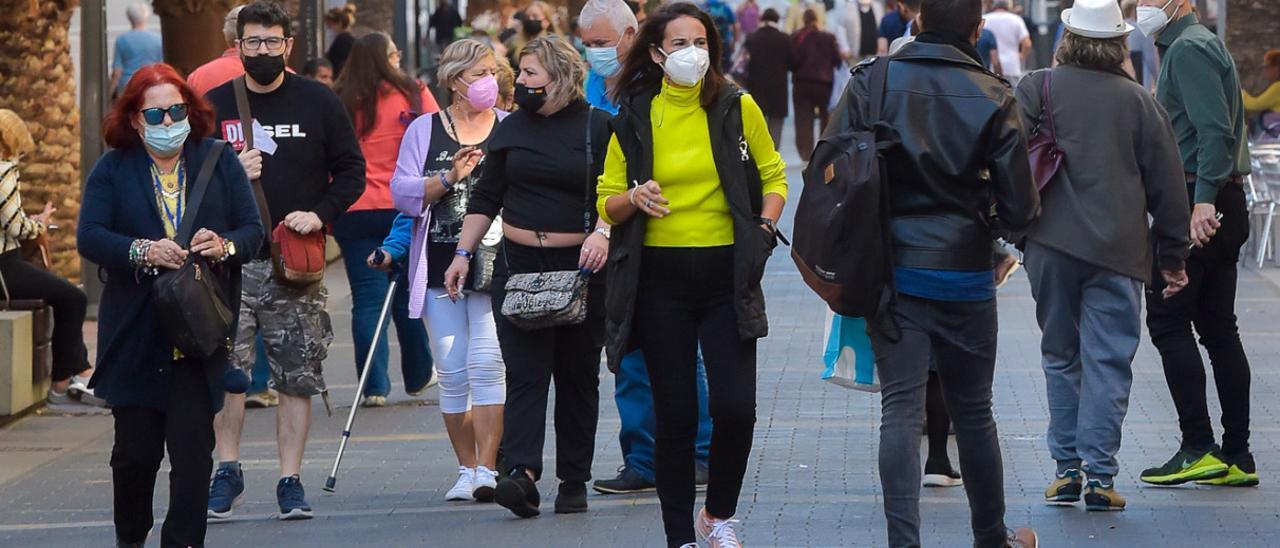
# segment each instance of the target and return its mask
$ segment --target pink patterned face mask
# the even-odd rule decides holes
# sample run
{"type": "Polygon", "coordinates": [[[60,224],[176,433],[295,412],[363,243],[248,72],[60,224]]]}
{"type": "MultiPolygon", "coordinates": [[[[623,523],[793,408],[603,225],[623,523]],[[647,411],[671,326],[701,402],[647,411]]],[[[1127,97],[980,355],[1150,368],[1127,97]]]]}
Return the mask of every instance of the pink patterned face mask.
{"type": "Polygon", "coordinates": [[[488,110],[495,106],[499,90],[496,77],[492,75],[488,75],[476,80],[468,85],[466,97],[472,108],[476,110],[488,110]]]}

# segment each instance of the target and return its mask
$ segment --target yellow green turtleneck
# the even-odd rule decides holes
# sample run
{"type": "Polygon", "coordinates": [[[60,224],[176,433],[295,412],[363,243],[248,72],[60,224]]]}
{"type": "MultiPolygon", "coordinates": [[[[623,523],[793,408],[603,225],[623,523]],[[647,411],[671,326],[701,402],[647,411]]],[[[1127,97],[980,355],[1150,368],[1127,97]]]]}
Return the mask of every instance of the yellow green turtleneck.
{"type": "MultiPolygon", "coordinates": [[[[653,131],[653,178],[662,188],[671,213],[664,218],[649,218],[644,245],[652,247],[713,247],[734,244],[732,219],[712,154],[707,115],[700,103],[701,84],[693,87],[682,87],[671,84],[664,79],[661,92],[651,101],[650,120],[653,131]]],[[[786,196],[785,163],[775,149],[761,110],[749,95],[743,95],[741,102],[744,131],[750,152],[756,163],[762,179],[764,192],[786,196]]],[[[609,197],[625,193],[630,187],[626,171],[626,159],[617,139],[613,137],[610,142],[604,170],[598,185],[598,210],[607,222],[614,224],[605,211],[605,202],[609,197]]]]}

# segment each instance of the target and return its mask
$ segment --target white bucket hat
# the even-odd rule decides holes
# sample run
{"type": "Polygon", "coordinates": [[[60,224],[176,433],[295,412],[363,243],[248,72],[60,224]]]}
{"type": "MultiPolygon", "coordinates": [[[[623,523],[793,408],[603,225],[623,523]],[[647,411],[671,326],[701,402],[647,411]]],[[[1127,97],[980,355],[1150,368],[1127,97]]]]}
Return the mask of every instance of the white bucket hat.
{"type": "Polygon", "coordinates": [[[1073,8],[1063,10],[1061,14],[1062,21],[1068,31],[1084,37],[1099,39],[1113,38],[1127,35],[1134,30],[1133,26],[1125,22],[1119,5],[1116,0],[1076,0],[1073,8]]]}

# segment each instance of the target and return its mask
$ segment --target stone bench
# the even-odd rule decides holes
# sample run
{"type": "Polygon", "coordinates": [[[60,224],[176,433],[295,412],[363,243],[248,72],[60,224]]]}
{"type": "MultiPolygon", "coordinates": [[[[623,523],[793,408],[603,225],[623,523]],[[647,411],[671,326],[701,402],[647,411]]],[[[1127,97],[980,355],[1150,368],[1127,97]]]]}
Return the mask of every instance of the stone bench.
{"type": "Polygon", "coordinates": [[[50,387],[50,377],[46,364],[36,364],[36,319],[33,311],[0,311],[0,417],[18,414],[43,401],[50,387]]]}

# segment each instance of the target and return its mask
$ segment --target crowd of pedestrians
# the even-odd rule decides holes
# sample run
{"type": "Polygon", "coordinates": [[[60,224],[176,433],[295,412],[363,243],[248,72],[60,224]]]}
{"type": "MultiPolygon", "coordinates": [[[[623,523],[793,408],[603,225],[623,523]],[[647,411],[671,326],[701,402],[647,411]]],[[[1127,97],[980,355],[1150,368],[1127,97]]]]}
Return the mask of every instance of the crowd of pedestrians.
{"type": "MultiPolygon", "coordinates": [[[[1243,180],[1249,173],[1249,136],[1264,137],[1280,84],[1280,51],[1263,58],[1266,91],[1256,97],[1243,89],[1225,45],[1199,21],[1190,0],[1078,0],[1064,12],[1052,68],[1023,72],[1033,41],[1010,0],[933,0],[794,2],[784,14],[753,2],[670,3],[651,12],[624,0],[588,0],[572,23],[540,0],[510,13],[506,35],[455,36],[462,17],[444,0],[432,23],[439,54],[435,94],[401,68],[400,49],[386,33],[352,34],[355,6],[336,8],[323,17],[337,38],[300,76],[285,68],[294,46],[292,19],[280,4],[264,0],[231,9],[225,20],[226,52],[184,78],[168,65],[126,60],[103,136],[110,147],[87,179],[77,235],[80,253],[103,269],[96,369],[90,365],[81,333],[86,299],[76,287],[20,260],[20,246],[48,231],[53,207],[31,216],[22,211],[18,158],[35,144],[18,115],[0,109],[0,274],[13,298],[44,297],[55,309],[52,401],[102,399],[114,412],[113,507],[118,546],[142,546],[151,532],[154,483],[167,449],[172,470],[162,546],[202,546],[208,521],[225,520],[250,495],[239,458],[246,403],[251,376],[266,377],[276,409],[279,520],[313,517],[301,476],[315,395],[331,412],[324,365],[334,335],[323,278],[324,232],[338,241],[352,293],[352,331],[357,359],[373,355],[360,405],[382,407],[391,391],[388,335],[373,339],[388,290],[406,393],[417,396],[438,382],[441,415],[459,467],[447,501],[495,502],[523,519],[540,515],[547,409],[554,382],[556,514],[588,512],[598,422],[601,353],[614,376],[623,465],[591,486],[602,495],[657,490],[667,546],[741,547],[735,516],[755,435],[758,342],[770,333],[761,278],[777,243],[789,186],[778,144],[784,119],[792,114],[802,162],[815,150],[814,121],[823,137],[851,134],[879,120],[894,293],[868,330],[882,387],[879,474],[890,546],[921,545],[920,487],[965,485],[975,546],[1038,547],[1035,531],[1007,526],[1001,449],[991,402],[997,351],[996,289],[1017,265],[1003,243],[1022,251],[1040,326],[1049,415],[1046,455],[1055,473],[1044,502],[1123,511],[1117,458],[1143,320],[1161,357],[1182,437],[1171,459],[1141,472],[1143,483],[1253,486],[1261,481],[1250,447],[1250,367],[1235,320],[1237,262],[1250,230],[1243,180]],[[171,335],[155,294],[185,268],[207,271],[235,321],[226,341],[199,355],[171,335]],[[1208,352],[1222,411],[1221,443],[1211,426],[1200,345],[1208,352]],[[953,470],[945,445],[954,428],[960,471],[953,470]],[[929,458],[919,467],[921,441],[927,431],[929,458]]],[[[138,33],[150,13],[135,5],[128,13],[138,33]]]]}

